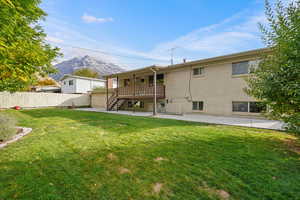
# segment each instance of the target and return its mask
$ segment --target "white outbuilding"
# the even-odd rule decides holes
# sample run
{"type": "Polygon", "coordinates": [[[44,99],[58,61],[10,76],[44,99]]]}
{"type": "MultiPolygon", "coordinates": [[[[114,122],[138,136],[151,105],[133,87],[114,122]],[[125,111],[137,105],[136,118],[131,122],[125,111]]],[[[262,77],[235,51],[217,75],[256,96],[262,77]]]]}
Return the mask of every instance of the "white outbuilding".
{"type": "Polygon", "coordinates": [[[61,92],[64,93],[69,93],[78,94],[91,92],[93,89],[101,87],[105,88],[106,80],[102,79],[91,78],[87,77],[78,76],[66,74],[60,79],[61,85],[61,92]]]}

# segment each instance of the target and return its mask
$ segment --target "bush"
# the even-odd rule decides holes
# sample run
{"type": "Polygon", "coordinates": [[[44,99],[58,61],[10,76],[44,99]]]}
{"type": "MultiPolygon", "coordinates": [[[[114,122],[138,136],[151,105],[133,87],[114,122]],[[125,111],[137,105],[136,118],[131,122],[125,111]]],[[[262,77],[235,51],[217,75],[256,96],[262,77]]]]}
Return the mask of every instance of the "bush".
{"type": "Polygon", "coordinates": [[[4,114],[0,114],[0,142],[6,141],[8,140],[17,133],[16,124],[17,121],[13,118],[9,116],[4,114]]]}
{"type": "Polygon", "coordinates": [[[93,92],[105,92],[106,90],[106,88],[102,87],[95,87],[94,89],[93,87],[93,92]]]}

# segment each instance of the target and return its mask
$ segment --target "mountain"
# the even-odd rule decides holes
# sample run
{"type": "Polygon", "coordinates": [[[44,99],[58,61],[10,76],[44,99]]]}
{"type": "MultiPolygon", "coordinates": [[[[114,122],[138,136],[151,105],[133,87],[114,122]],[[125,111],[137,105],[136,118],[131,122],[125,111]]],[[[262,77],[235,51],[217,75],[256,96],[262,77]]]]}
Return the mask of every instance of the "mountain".
{"type": "Polygon", "coordinates": [[[117,65],[112,63],[108,63],[94,58],[87,55],[83,57],[76,57],[66,61],[64,61],[60,63],[55,65],[59,72],[58,73],[51,76],[52,77],[56,80],[58,80],[65,74],[71,74],[76,70],[82,68],[89,68],[97,72],[100,76],[99,78],[104,75],[121,72],[125,71],[126,70],[117,65]]]}

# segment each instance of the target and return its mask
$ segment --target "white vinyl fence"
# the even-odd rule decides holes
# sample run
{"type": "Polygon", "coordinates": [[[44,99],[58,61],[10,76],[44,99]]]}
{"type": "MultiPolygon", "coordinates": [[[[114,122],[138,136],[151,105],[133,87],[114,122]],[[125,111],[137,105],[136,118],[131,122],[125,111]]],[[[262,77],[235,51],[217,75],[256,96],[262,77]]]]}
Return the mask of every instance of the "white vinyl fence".
{"type": "Polygon", "coordinates": [[[72,106],[72,105],[77,107],[86,106],[90,106],[90,102],[91,102],[89,94],[73,94],[51,93],[45,93],[23,92],[18,92],[14,93],[4,92],[0,92],[0,108],[11,108],[15,106],[20,106],[25,108],[46,107],[59,107],[72,106]]]}

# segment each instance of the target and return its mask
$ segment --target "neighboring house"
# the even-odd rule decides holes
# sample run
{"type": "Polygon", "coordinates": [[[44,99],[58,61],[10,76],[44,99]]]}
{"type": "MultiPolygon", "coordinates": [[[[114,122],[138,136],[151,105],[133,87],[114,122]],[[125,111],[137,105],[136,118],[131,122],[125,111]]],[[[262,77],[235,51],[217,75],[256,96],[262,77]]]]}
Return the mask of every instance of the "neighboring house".
{"type": "Polygon", "coordinates": [[[95,88],[103,87],[104,89],[106,82],[106,80],[93,78],[84,77],[71,75],[65,75],[61,78],[60,83],[61,81],[61,92],[64,93],[75,93],[79,94],[80,93],[86,93],[90,92],[95,88]]]}
{"type": "Polygon", "coordinates": [[[261,56],[270,52],[270,49],[259,49],[255,50],[217,57],[178,64],[165,67],[152,66],[144,68],[106,76],[107,79],[116,77],[118,85],[111,96],[107,99],[107,110],[133,110],[174,113],[178,114],[191,113],[204,113],[218,115],[258,115],[264,108],[260,106],[259,102],[245,93],[244,89],[247,85],[244,79],[249,76],[250,68],[258,66],[258,63],[261,56]],[[156,84],[154,83],[155,75],[156,73],[156,84]],[[157,102],[155,108],[154,104],[156,98],[157,102]],[[155,92],[155,84],[156,86],[156,93],[155,92]]]}

